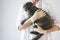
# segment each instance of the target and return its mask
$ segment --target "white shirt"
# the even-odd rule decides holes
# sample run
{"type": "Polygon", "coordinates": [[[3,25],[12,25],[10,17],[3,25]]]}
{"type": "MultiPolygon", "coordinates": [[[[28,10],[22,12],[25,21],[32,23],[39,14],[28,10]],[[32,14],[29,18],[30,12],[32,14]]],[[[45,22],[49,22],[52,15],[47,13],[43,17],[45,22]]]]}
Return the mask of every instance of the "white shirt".
{"type": "MultiPolygon", "coordinates": [[[[58,5],[60,1],[59,0],[42,0],[42,1],[39,1],[40,3],[39,3],[36,5],[37,7],[43,8],[44,10],[48,12],[48,10],[52,18],[55,19],[55,25],[58,25],[60,27],[59,25],[60,25],[60,21],[59,20],[60,20],[60,18],[59,18],[60,16],[59,13],[60,13],[60,8],[59,5],[58,5]],[[40,3],[42,3],[40,4],[40,3]],[[46,2],[45,2],[46,1],[46,2]],[[42,4],[42,5],[41,5],[42,4]],[[53,9],[53,10],[52,9],[53,9]],[[58,16],[57,15],[58,15],[58,16]]],[[[51,33],[49,33],[40,38],[39,40],[60,40],[60,38],[58,36],[60,36],[59,34],[59,32],[54,32],[51,34],[51,33]],[[57,36],[56,34],[58,34],[57,36]],[[52,35],[52,36],[51,36],[52,35]],[[51,39],[52,38],[52,39],[51,39]]],[[[20,35],[19,36],[20,36],[20,40],[31,40],[31,38],[30,37],[32,37],[32,35],[29,35],[30,34],[30,29],[33,27],[31,27],[21,31],[20,31],[20,35]],[[22,34],[24,34],[22,35],[22,34]]],[[[19,9],[18,18],[17,18],[17,25],[19,25],[22,20],[23,19],[27,18],[27,16],[25,16],[26,15],[24,11],[21,11],[23,7],[20,7],[20,9],[19,9]]],[[[25,3],[23,2],[23,4],[25,3]]],[[[27,0],[24,1],[27,1],[27,0]]]]}
{"type": "MultiPolygon", "coordinates": [[[[42,5],[39,4],[41,3],[39,1],[37,7],[39,7],[42,8],[40,6],[43,6],[42,7],[43,10],[47,11],[54,20],[54,24],[60,27],[60,17],[59,19],[60,15],[60,9],[59,5],[60,7],[59,2],[60,4],[59,0],[42,0],[42,5]]],[[[48,33],[45,35],[40,39],[38,40],[60,40],[60,37],[59,39],[60,35],[60,33],[59,35],[60,31],[55,31],[57,32],[48,33]]]]}

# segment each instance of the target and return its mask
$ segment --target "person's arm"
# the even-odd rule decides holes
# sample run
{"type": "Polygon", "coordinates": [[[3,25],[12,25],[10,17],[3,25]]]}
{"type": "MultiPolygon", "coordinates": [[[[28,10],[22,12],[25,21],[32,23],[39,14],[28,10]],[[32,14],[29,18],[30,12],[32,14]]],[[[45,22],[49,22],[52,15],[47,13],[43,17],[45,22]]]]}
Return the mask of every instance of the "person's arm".
{"type": "Polygon", "coordinates": [[[50,29],[46,31],[49,32],[53,32],[59,30],[60,30],[59,26],[56,25],[52,25],[54,26],[50,29]]]}
{"type": "Polygon", "coordinates": [[[36,31],[40,33],[45,34],[50,32],[54,32],[55,31],[60,30],[59,26],[55,25],[54,24],[52,28],[47,30],[43,30],[40,26],[36,24],[38,28],[34,28],[34,31],[36,31]]]}
{"type": "Polygon", "coordinates": [[[47,14],[43,13],[45,12],[41,10],[42,11],[37,10],[32,17],[27,20],[23,25],[19,25],[18,28],[18,30],[22,30],[30,26],[35,20],[39,19],[47,14]]]}

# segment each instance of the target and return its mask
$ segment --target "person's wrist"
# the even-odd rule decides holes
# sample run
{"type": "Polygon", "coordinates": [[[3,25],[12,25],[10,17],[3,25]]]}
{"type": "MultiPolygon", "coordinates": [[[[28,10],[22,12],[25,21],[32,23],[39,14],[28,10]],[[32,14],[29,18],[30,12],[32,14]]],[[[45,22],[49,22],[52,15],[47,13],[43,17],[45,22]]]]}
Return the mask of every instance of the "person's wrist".
{"type": "Polygon", "coordinates": [[[47,34],[47,30],[44,30],[44,34],[47,34]]]}
{"type": "Polygon", "coordinates": [[[18,28],[18,29],[20,32],[23,28],[24,30],[23,25],[19,25],[18,28]]]}
{"type": "Polygon", "coordinates": [[[47,34],[47,30],[42,30],[44,31],[39,31],[39,33],[46,34],[47,34]]]}

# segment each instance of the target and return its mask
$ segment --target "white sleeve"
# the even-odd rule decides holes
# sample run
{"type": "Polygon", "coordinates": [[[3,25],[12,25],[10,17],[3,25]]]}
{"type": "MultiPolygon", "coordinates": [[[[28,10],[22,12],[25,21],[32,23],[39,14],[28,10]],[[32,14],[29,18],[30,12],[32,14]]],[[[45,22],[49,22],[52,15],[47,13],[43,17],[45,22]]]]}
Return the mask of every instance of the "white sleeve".
{"type": "Polygon", "coordinates": [[[17,28],[19,24],[20,26],[22,21],[23,20],[27,18],[27,14],[26,13],[23,9],[23,7],[20,7],[17,14],[18,14],[17,17],[16,24],[17,28]]]}

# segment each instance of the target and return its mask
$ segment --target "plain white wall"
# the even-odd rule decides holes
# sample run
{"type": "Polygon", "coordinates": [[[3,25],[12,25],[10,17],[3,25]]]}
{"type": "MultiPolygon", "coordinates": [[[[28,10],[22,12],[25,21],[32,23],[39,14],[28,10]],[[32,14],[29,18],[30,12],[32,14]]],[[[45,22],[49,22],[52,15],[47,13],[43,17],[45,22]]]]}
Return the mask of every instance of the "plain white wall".
{"type": "Polygon", "coordinates": [[[2,24],[1,20],[1,16],[2,18],[1,13],[1,0],[0,1],[0,40],[2,40],[2,28],[1,25],[2,27],[1,22],[2,24]]]}
{"type": "Polygon", "coordinates": [[[3,40],[19,40],[20,39],[18,29],[17,31],[16,23],[17,15],[17,11],[19,7],[21,1],[19,0],[1,0],[1,11],[0,15],[1,19],[1,24],[0,28],[1,30],[1,35],[0,39],[3,40]]]}

